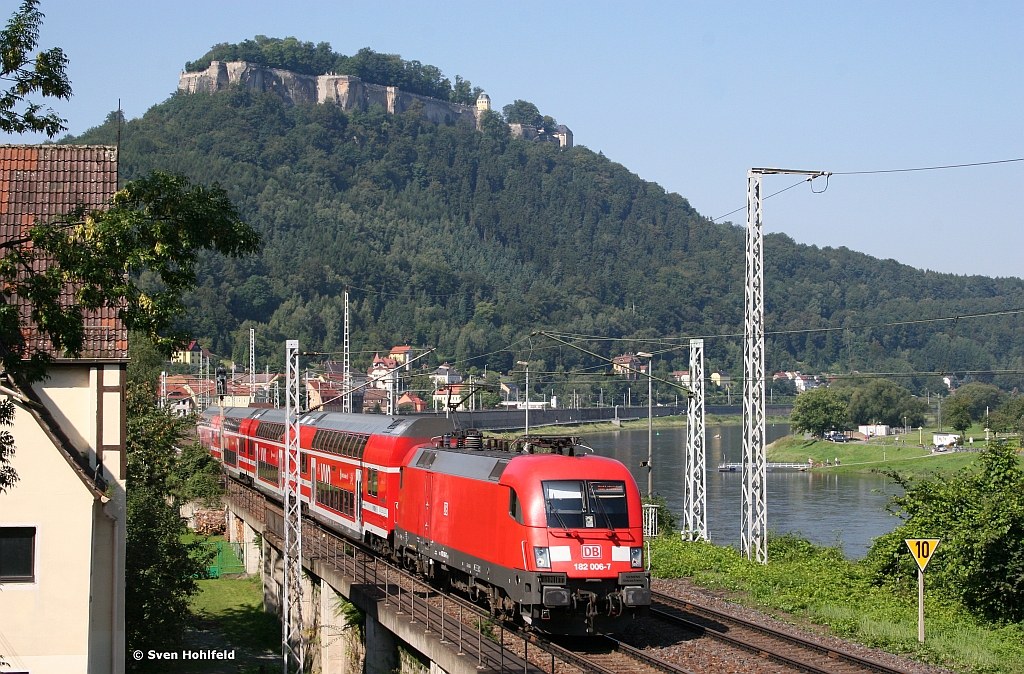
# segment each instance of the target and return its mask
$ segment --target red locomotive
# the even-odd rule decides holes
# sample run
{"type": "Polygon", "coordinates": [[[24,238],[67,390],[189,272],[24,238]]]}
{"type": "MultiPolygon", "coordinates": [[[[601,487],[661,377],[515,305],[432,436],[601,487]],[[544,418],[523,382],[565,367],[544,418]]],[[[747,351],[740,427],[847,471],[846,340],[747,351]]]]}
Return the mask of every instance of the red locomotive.
{"type": "MultiPolygon", "coordinates": [[[[451,422],[440,418],[315,412],[303,415],[300,437],[301,497],[312,517],[344,535],[364,543],[428,577],[442,587],[453,587],[489,603],[494,616],[523,622],[552,633],[618,632],[624,621],[643,613],[650,604],[649,574],[644,570],[640,496],[632,476],[620,462],[595,456],[571,438],[534,438],[516,444],[482,438],[477,431],[454,432],[451,422]]],[[[254,408],[224,408],[223,429],[217,408],[208,408],[199,422],[200,440],[223,462],[229,474],[281,499],[284,410],[254,408]]]]}

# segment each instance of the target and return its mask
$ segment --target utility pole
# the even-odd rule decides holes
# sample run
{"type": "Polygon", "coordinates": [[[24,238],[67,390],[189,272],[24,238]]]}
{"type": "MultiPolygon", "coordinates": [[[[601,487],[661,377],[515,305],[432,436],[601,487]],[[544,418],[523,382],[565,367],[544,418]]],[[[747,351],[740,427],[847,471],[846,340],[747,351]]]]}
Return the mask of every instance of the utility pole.
{"type": "Polygon", "coordinates": [[[283,673],[287,674],[291,671],[303,674],[304,654],[302,610],[302,521],[300,494],[300,461],[299,450],[300,428],[300,403],[299,340],[286,340],[285,460],[284,503],[284,586],[282,632],[283,673]]]}
{"type": "Polygon", "coordinates": [[[819,171],[789,170],[773,168],[752,168],[748,170],[747,191],[747,225],[745,241],[744,365],[743,378],[743,437],[741,525],[741,554],[762,563],[767,563],[767,525],[766,478],[767,466],[765,444],[765,374],[762,193],[762,175],[807,175],[809,180],[828,173],[819,171]]]}
{"type": "Polygon", "coordinates": [[[351,373],[350,368],[350,335],[349,312],[349,294],[346,289],[344,296],[344,316],[343,339],[343,389],[345,393],[343,397],[342,406],[343,412],[348,413],[352,413],[351,373]]]}
{"type": "Polygon", "coordinates": [[[161,371],[161,401],[160,408],[165,410],[167,399],[167,380],[166,382],[167,375],[166,371],[161,371]]]}
{"type": "Polygon", "coordinates": [[[249,345],[249,375],[250,397],[250,403],[255,401],[256,395],[255,364],[255,328],[250,328],[249,345]]]}
{"type": "Polygon", "coordinates": [[[705,410],[704,379],[704,339],[690,339],[690,378],[687,414],[686,479],[684,525],[683,537],[688,540],[707,540],[706,491],[705,410]]]}
{"type": "Polygon", "coordinates": [[[526,376],[526,402],[525,425],[525,435],[529,437],[529,415],[530,399],[529,376],[529,363],[524,361],[517,361],[517,364],[525,366],[526,376]]]}
{"type": "Polygon", "coordinates": [[[648,484],[647,495],[649,499],[653,496],[653,474],[652,470],[653,454],[653,427],[652,404],[652,372],[653,354],[638,351],[637,356],[647,358],[648,360],[647,373],[649,385],[648,389],[648,459],[647,463],[648,479],[648,484]]]}

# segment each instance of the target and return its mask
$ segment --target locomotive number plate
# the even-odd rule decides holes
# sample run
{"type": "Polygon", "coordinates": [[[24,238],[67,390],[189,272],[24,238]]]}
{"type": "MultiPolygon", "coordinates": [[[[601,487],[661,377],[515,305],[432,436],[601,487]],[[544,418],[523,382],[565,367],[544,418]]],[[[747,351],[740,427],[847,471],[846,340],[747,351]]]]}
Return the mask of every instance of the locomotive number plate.
{"type": "Polygon", "coordinates": [[[601,559],[601,545],[583,545],[581,548],[581,556],[585,559],[601,559]]]}
{"type": "Polygon", "coordinates": [[[612,566],[611,564],[597,563],[575,563],[574,568],[578,571],[599,571],[610,570],[612,566]]]}

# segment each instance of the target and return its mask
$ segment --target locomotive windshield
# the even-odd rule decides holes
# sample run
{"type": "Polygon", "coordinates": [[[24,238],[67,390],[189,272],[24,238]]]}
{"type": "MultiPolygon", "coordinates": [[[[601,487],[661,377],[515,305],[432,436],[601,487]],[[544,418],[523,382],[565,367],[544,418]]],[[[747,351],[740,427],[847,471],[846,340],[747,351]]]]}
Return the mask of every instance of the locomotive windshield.
{"type": "Polygon", "coordinates": [[[560,480],[562,481],[542,481],[547,517],[547,525],[551,528],[629,528],[625,485],[623,481],[614,481],[560,480]]]}

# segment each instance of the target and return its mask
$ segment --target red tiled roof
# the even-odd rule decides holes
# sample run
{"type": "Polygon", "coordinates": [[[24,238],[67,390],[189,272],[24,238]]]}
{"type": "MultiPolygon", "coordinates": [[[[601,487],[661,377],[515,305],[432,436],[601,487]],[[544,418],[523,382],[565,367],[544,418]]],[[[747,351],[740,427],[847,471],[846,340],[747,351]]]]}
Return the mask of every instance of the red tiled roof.
{"type": "MultiPolygon", "coordinates": [[[[117,153],[115,148],[106,146],[33,145],[0,145],[0,242],[23,237],[27,229],[37,222],[73,211],[77,205],[98,209],[107,203],[117,189],[117,153]]],[[[119,318],[117,308],[105,307],[100,310],[86,313],[84,317],[85,331],[81,358],[127,360],[127,330],[119,318]]],[[[28,353],[40,350],[62,359],[64,354],[56,351],[48,338],[38,332],[29,318],[30,307],[20,301],[28,353]]],[[[74,303],[73,290],[69,285],[62,294],[62,302],[74,303]]],[[[37,262],[42,269],[46,262],[41,260],[37,262]]]]}

